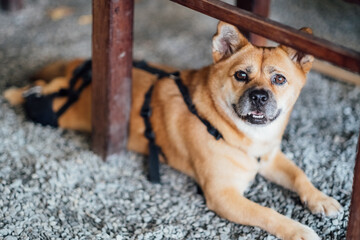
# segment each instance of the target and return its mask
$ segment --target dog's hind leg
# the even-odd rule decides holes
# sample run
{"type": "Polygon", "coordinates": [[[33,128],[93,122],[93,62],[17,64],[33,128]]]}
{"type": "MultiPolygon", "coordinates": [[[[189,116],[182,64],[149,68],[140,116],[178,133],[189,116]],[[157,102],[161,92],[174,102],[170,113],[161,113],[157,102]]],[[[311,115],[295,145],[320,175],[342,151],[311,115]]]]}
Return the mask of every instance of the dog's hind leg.
{"type": "Polygon", "coordinates": [[[13,106],[23,104],[25,100],[23,96],[24,92],[28,91],[31,87],[38,86],[42,87],[41,88],[41,94],[46,95],[59,91],[62,88],[67,88],[69,84],[68,79],[64,77],[58,77],[49,82],[48,84],[47,82],[43,80],[39,80],[35,81],[33,85],[28,85],[24,87],[20,88],[13,87],[6,90],[3,94],[4,98],[13,106]]]}
{"type": "MultiPolygon", "coordinates": [[[[282,215],[271,209],[259,205],[245,198],[236,187],[230,185],[219,187],[217,183],[215,178],[213,189],[210,183],[204,191],[208,207],[221,216],[231,221],[241,224],[259,227],[267,231],[284,240],[318,240],[320,239],[316,233],[310,228],[282,215]]],[[[219,181],[223,182],[223,178],[219,181]]]]}
{"type": "Polygon", "coordinates": [[[11,105],[16,106],[14,105],[19,105],[24,103],[23,93],[27,90],[29,89],[29,87],[17,88],[13,87],[4,91],[3,96],[11,105]]]}
{"type": "Polygon", "coordinates": [[[310,210],[314,213],[323,213],[328,216],[332,216],[337,214],[342,208],[340,204],[334,199],[326,195],[314,187],[303,171],[299,168],[280,151],[278,151],[273,158],[268,159],[264,159],[261,164],[260,173],[261,174],[268,179],[274,182],[298,193],[302,202],[306,204],[310,210]]]}
{"type": "MultiPolygon", "coordinates": [[[[24,92],[28,91],[32,86],[28,85],[20,88],[12,87],[4,91],[3,96],[10,104],[14,106],[18,105],[23,104],[25,100],[23,96],[24,92]]],[[[44,87],[47,85],[45,81],[41,80],[37,80],[34,84],[35,86],[39,86],[44,87]]]]}

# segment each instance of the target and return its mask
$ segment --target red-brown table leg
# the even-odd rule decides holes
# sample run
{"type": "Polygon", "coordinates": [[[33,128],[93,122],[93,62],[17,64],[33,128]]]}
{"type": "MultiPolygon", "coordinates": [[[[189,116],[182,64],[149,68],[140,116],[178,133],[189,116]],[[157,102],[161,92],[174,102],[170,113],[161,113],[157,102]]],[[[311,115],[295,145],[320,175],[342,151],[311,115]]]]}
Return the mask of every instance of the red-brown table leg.
{"type": "MultiPolygon", "coordinates": [[[[242,9],[253,12],[254,13],[263,17],[268,17],[269,13],[270,5],[270,0],[237,0],[236,2],[236,6],[242,9]]],[[[248,32],[244,33],[250,41],[254,44],[258,46],[266,46],[267,42],[267,39],[258,35],[248,32]]]]}
{"type": "Polygon", "coordinates": [[[1,8],[7,11],[14,11],[19,10],[23,8],[23,0],[0,0],[0,2],[1,8]]]}
{"type": "Polygon", "coordinates": [[[356,159],[354,171],[353,189],[350,209],[350,213],[347,232],[347,240],[359,240],[360,238],[360,136],[359,134],[358,147],[356,159]]]}
{"type": "Polygon", "coordinates": [[[133,0],[123,0],[119,1],[111,0],[93,0],[93,28],[92,47],[93,71],[92,94],[92,133],[93,151],[103,157],[104,161],[111,154],[120,152],[125,149],[128,135],[128,129],[131,101],[131,80],[132,58],[133,26],[133,12],[134,4],[133,0]]]}

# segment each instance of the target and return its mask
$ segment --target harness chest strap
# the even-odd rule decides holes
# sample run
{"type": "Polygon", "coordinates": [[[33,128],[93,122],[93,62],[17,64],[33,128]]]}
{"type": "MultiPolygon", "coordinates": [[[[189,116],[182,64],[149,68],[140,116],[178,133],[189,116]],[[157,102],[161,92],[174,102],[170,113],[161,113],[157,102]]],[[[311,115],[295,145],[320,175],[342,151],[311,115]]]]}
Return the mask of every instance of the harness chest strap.
{"type": "MultiPolygon", "coordinates": [[[[145,126],[145,136],[149,142],[149,180],[154,183],[160,183],[159,162],[159,152],[165,157],[160,148],[155,142],[155,135],[153,131],[151,126],[150,119],[152,112],[150,104],[151,100],[152,93],[154,85],[152,85],[147,92],[140,113],[144,120],[145,126]]],[[[135,67],[153,74],[157,75],[159,79],[166,77],[172,78],[175,82],[180,91],[185,102],[190,112],[196,116],[206,127],[208,132],[217,140],[223,138],[220,132],[205,119],[202,118],[198,113],[195,106],[192,101],[188,90],[186,86],[182,83],[179,72],[171,73],[166,72],[162,70],[149,66],[144,60],[139,62],[134,62],[133,65],[135,67]]]]}

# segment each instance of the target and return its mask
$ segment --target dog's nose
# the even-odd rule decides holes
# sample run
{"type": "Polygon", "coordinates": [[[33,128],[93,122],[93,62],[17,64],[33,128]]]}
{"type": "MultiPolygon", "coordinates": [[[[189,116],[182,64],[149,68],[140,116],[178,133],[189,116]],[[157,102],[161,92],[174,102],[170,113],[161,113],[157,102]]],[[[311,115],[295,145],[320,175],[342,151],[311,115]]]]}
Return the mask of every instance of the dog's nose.
{"type": "Polygon", "coordinates": [[[267,91],[262,89],[257,89],[255,90],[254,90],[249,93],[249,97],[251,101],[255,104],[261,105],[265,105],[267,102],[269,98],[269,95],[267,91]]]}

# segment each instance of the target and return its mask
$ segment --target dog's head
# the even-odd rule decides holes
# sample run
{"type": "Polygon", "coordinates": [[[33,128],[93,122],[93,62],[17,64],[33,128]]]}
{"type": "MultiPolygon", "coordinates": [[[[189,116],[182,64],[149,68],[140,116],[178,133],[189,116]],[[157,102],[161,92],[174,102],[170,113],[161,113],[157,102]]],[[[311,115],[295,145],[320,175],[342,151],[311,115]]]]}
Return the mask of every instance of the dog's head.
{"type": "MultiPolygon", "coordinates": [[[[266,125],[274,121],[283,115],[287,115],[291,110],[300,92],[306,81],[306,75],[312,65],[313,57],[290,48],[281,45],[277,47],[257,47],[248,42],[246,38],[232,25],[222,22],[218,24],[217,32],[213,38],[213,54],[214,64],[211,70],[209,79],[212,94],[216,102],[222,109],[246,123],[255,126],[266,125]]],[[[311,29],[304,27],[303,31],[311,33],[311,29]]]]}

